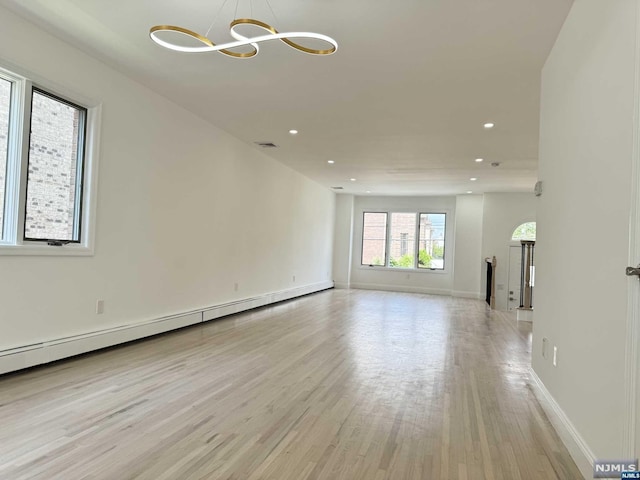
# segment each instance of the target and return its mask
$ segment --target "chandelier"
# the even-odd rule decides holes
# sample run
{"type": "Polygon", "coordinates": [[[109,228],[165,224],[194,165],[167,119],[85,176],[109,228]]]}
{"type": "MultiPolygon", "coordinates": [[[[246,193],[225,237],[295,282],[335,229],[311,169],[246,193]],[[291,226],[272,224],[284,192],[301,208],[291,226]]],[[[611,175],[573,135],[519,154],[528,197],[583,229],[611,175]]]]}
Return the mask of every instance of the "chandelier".
{"type": "Polygon", "coordinates": [[[151,28],[149,34],[152,40],[157,44],[168,49],[180,52],[191,53],[216,52],[235,58],[248,58],[256,56],[259,52],[259,44],[271,40],[279,40],[296,50],[313,55],[331,55],[337,51],[338,45],[334,39],[326,35],[316,33],[299,31],[281,33],[267,23],[250,18],[238,18],[230,22],[229,29],[230,36],[235,40],[226,43],[218,44],[213,43],[208,37],[211,25],[205,36],[186,28],[172,25],[156,25],[151,28]],[[327,48],[321,49],[309,48],[291,39],[310,39],[319,40],[327,44],[327,48]],[[242,34],[237,30],[243,26],[249,26],[259,30],[260,34],[250,37],[242,34]],[[176,35],[187,37],[189,45],[172,42],[169,38],[176,35]],[[239,52],[232,50],[245,46],[251,46],[250,51],[239,52]]]}

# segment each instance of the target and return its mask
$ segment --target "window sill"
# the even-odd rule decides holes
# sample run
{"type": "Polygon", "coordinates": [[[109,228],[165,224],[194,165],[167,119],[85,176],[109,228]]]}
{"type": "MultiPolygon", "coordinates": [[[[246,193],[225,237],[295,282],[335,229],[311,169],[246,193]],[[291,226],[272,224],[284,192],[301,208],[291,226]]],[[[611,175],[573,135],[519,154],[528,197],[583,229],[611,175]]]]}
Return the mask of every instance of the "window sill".
{"type": "Polygon", "coordinates": [[[399,268],[380,266],[376,266],[360,265],[359,268],[361,270],[376,271],[387,272],[410,273],[431,274],[445,274],[450,273],[445,269],[428,269],[406,268],[399,268]]]}
{"type": "Polygon", "coordinates": [[[0,256],[93,256],[94,253],[93,249],[84,245],[65,245],[61,246],[39,245],[26,244],[24,245],[0,244],[0,256]]]}

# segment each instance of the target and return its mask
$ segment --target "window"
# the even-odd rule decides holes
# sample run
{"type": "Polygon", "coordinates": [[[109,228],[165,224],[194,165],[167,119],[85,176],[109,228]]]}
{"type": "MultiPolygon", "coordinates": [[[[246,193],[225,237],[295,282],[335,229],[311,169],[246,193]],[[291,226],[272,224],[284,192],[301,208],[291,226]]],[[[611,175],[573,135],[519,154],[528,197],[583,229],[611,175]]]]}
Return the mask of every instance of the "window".
{"type": "Polygon", "coordinates": [[[418,268],[437,269],[444,269],[445,230],[446,218],[446,214],[428,214],[422,213],[420,216],[420,231],[418,268]]]}
{"type": "Polygon", "coordinates": [[[527,240],[536,240],[536,222],[529,222],[522,224],[515,229],[512,235],[512,241],[527,240]]]}
{"type": "Polygon", "coordinates": [[[88,109],[48,90],[35,85],[28,79],[0,69],[0,254],[14,253],[57,254],[88,254],[91,247],[88,224],[90,220],[92,174],[95,170],[97,145],[90,140],[96,136],[99,107],[88,109]]]}
{"type": "Polygon", "coordinates": [[[363,225],[363,234],[362,265],[407,269],[444,270],[445,266],[445,247],[446,213],[408,213],[364,212],[363,225]]]}
{"type": "Polygon", "coordinates": [[[86,109],[72,104],[41,91],[33,89],[31,112],[31,134],[30,138],[26,195],[26,211],[24,227],[24,238],[28,240],[50,240],[80,242],[80,220],[82,189],[82,181],[86,109]]]}
{"type": "Polygon", "coordinates": [[[12,83],[4,79],[0,78],[0,240],[4,239],[3,230],[5,202],[5,189],[7,165],[9,126],[9,114],[11,98],[12,83]]]}
{"type": "Polygon", "coordinates": [[[362,257],[362,264],[382,266],[386,265],[386,235],[387,213],[383,213],[365,212],[363,219],[363,234],[362,257]]]}
{"type": "Polygon", "coordinates": [[[408,250],[408,233],[401,233],[401,255],[403,256],[407,254],[408,250]]]}
{"type": "Polygon", "coordinates": [[[416,213],[391,213],[390,238],[390,255],[389,266],[396,268],[414,268],[416,224],[416,213]]]}

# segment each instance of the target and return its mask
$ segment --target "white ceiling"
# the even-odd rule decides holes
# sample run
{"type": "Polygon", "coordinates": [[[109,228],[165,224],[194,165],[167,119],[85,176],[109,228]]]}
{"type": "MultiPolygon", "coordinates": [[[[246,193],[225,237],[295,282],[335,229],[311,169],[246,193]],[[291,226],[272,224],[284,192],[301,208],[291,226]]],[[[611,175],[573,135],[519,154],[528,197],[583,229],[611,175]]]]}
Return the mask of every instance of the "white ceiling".
{"type": "Polygon", "coordinates": [[[392,1],[354,0],[270,0],[276,19],[265,0],[17,0],[0,0],[0,4],[80,47],[225,130],[255,148],[254,141],[271,141],[280,147],[263,152],[328,187],[343,186],[345,192],[402,195],[421,195],[531,191],[536,180],[538,141],[540,71],[573,0],[402,0],[392,1]],[[237,17],[256,17],[284,32],[307,30],[332,36],[340,43],[337,54],[320,58],[295,51],[280,42],[262,43],[259,56],[251,59],[231,59],[217,53],[181,54],[163,49],[149,40],[148,29],[155,24],[176,24],[204,34],[215,17],[210,37],[216,44],[229,40],[228,27],[237,6],[237,17]],[[483,123],[490,121],[497,125],[491,130],[484,130],[483,123]],[[301,132],[294,137],[287,132],[293,127],[301,132]]]}

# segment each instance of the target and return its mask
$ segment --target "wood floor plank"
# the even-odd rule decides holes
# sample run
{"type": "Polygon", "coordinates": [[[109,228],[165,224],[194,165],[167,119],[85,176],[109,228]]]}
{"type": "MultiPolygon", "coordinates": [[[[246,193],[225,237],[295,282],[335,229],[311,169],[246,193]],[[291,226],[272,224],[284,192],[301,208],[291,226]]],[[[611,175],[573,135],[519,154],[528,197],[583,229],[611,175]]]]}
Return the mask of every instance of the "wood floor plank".
{"type": "Polygon", "coordinates": [[[332,290],[39,368],[0,377],[0,479],[122,480],[201,479],[230,480],[420,480],[581,479],[580,474],[529,387],[531,327],[517,323],[510,315],[488,310],[483,302],[439,296],[351,290],[332,290]]]}

